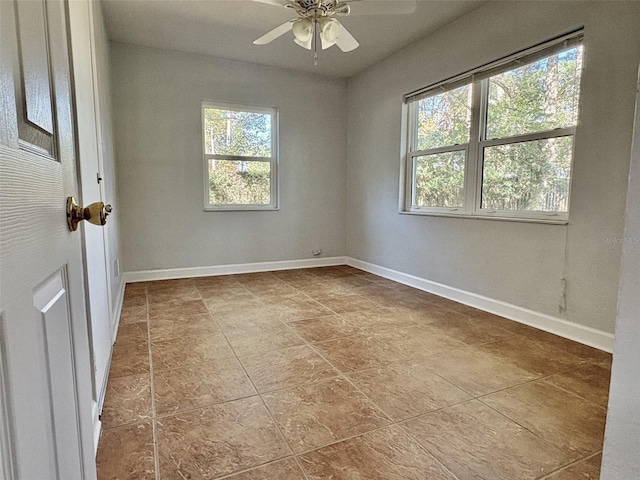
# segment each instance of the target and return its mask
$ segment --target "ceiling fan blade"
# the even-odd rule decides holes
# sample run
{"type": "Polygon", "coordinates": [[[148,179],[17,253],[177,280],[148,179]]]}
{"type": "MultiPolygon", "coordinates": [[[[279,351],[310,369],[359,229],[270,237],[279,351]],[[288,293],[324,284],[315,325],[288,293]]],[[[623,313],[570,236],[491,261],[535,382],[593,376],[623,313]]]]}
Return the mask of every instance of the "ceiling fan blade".
{"type": "Polygon", "coordinates": [[[267,4],[275,6],[284,7],[290,1],[286,0],[251,0],[255,2],[267,4]]]}
{"type": "Polygon", "coordinates": [[[357,48],[359,44],[356,39],[352,36],[340,22],[336,21],[338,25],[338,35],[336,43],[340,50],[344,52],[348,52],[353,50],[357,48]]]}
{"type": "Polygon", "coordinates": [[[264,35],[253,41],[253,44],[258,45],[265,45],[271,42],[277,38],[283,35],[291,30],[294,22],[290,20],[279,26],[270,31],[264,35]]]}
{"type": "Polygon", "coordinates": [[[381,15],[404,14],[410,14],[415,12],[417,8],[417,0],[342,0],[338,3],[348,3],[350,10],[350,15],[358,15],[362,16],[367,15],[381,15]]]}

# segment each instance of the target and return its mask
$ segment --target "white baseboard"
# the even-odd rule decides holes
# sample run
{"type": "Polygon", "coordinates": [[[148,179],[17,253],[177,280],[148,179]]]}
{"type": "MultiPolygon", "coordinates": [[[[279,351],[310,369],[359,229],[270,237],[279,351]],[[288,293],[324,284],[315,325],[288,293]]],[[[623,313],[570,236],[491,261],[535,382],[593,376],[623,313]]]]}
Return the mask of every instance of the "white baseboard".
{"type": "MultiPolygon", "coordinates": [[[[109,371],[113,349],[113,343],[115,342],[116,334],[118,329],[124,298],[124,293],[126,284],[123,277],[118,288],[117,296],[115,300],[115,307],[113,310],[113,318],[111,323],[113,331],[110,332],[112,345],[107,371],[109,371]]],[[[95,453],[97,456],[97,451],[99,440],[101,433],[101,425],[100,417],[106,394],[106,390],[108,379],[108,374],[105,378],[105,382],[100,391],[98,402],[93,402],[93,420],[94,442],[95,453]]]]}
{"type": "Polygon", "coordinates": [[[351,266],[415,288],[491,313],[495,314],[526,325],[611,353],[613,349],[613,334],[595,329],[562,319],[473,293],[415,276],[352,258],[347,257],[346,263],[351,266]]]}
{"type": "Polygon", "coordinates": [[[491,313],[558,335],[607,352],[613,352],[613,334],[595,329],[505,302],[487,297],[412,275],[349,257],[329,257],[306,259],[200,267],[193,267],[127,272],[123,275],[124,283],[209,276],[213,276],[329,266],[346,264],[397,282],[491,313]]]}
{"type": "Polygon", "coordinates": [[[125,283],[133,283],[137,282],[161,280],[223,275],[294,269],[309,268],[327,266],[341,265],[346,263],[346,257],[328,257],[326,258],[317,258],[253,263],[224,265],[201,267],[193,267],[125,272],[123,276],[125,283]]]}
{"type": "Polygon", "coordinates": [[[114,318],[113,318],[111,323],[112,327],[111,335],[112,337],[112,343],[115,342],[116,334],[118,329],[123,305],[126,282],[124,275],[123,275],[120,283],[116,300],[115,307],[113,311],[114,318]]]}

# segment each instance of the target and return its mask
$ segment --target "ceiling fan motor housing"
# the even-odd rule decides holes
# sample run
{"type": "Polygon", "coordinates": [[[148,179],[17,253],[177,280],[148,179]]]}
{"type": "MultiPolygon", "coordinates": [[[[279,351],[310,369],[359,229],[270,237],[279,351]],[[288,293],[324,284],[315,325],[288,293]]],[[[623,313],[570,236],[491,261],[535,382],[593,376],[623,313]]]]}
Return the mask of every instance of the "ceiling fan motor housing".
{"type": "Polygon", "coordinates": [[[298,5],[300,10],[304,11],[308,15],[324,16],[336,13],[348,13],[349,8],[347,4],[339,5],[339,0],[297,0],[289,5],[295,8],[294,3],[298,5]]]}

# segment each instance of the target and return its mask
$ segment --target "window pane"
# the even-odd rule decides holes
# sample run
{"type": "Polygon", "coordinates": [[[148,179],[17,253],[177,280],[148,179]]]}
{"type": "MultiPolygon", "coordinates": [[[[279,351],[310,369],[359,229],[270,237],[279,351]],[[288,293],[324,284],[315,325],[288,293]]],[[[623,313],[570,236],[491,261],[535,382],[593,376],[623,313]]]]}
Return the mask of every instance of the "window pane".
{"type": "Polygon", "coordinates": [[[212,108],[204,108],[204,117],[205,153],[210,154],[262,157],[271,157],[272,139],[272,115],[267,113],[242,112],[212,108]]]}
{"type": "Polygon", "coordinates": [[[465,143],[469,141],[471,115],[471,85],[466,85],[459,88],[423,99],[418,101],[417,112],[416,150],[422,150],[465,143]]]}
{"type": "Polygon", "coordinates": [[[209,159],[209,204],[214,205],[218,204],[227,205],[235,204],[248,205],[267,205],[271,204],[270,191],[270,184],[271,166],[270,162],[217,160],[209,159]]]}
{"type": "Polygon", "coordinates": [[[568,211],[568,206],[573,137],[568,136],[541,140],[489,147],[484,148],[484,162],[482,196],[482,209],[563,212],[568,211]]]}
{"type": "Polygon", "coordinates": [[[486,139],[490,139],[506,137],[573,126],[577,123],[578,106],[582,60],[582,47],[579,46],[510,71],[489,78],[489,92],[486,139]]]}
{"type": "Polygon", "coordinates": [[[464,203],[464,185],[465,151],[455,151],[421,156],[414,158],[415,177],[414,181],[415,189],[414,205],[429,207],[462,207],[464,203]]]}

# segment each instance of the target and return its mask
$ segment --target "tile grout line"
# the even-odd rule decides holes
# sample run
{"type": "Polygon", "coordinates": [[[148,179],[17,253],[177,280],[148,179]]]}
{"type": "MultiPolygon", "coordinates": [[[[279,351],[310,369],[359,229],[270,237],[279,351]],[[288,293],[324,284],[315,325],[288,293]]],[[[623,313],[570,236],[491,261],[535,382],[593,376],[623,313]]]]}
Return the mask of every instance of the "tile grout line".
{"type": "MultiPolygon", "coordinates": [[[[392,427],[397,427],[402,429],[405,433],[410,434],[404,429],[402,424],[418,418],[427,415],[458,405],[469,402],[472,399],[469,399],[435,409],[428,412],[423,412],[414,416],[412,416],[402,420],[391,420],[391,423],[368,430],[364,432],[355,433],[340,439],[315,447],[310,448],[297,454],[298,456],[307,454],[323,448],[341,443],[350,440],[372,433],[392,427]]],[[[421,446],[420,442],[414,439],[415,442],[421,446]]],[[[424,446],[423,449],[427,450],[424,446]]]]}
{"type": "Polygon", "coordinates": [[[159,420],[167,419],[173,417],[183,414],[189,414],[201,409],[207,408],[225,405],[234,401],[248,399],[257,396],[257,393],[253,393],[251,394],[242,396],[228,400],[217,402],[207,403],[203,405],[178,410],[167,413],[157,415],[155,418],[159,420]]]}
{"type": "Polygon", "coordinates": [[[469,401],[468,399],[441,407],[427,412],[422,412],[414,416],[400,420],[396,420],[384,410],[380,407],[348,378],[347,374],[336,368],[330,361],[303,338],[304,343],[328,363],[333,368],[340,373],[343,378],[359,393],[377,409],[385,415],[392,423],[359,433],[352,436],[340,439],[332,443],[314,448],[303,452],[298,453],[298,457],[305,454],[336,444],[356,438],[381,430],[392,427],[398,427],[406,435],[415,442],[417,446],[429,454],[445,471],[449,472],[454,479],[458,479],[449,468],[445,465],[432,453],[425,447],[404,428],[402,424],[419,417],[462,403],[469,401]]]}
{"type": "MultiPolygon", "coordinates": [[[[338,378],[342,378],[349,384],[372,405],[382,413],[391,423],[364,432],[360,432],[349,437],[339,439],[334,442],[297,453],[295,457],[297,461],[300,464],[306,478],[306,471],[301,464],[300,456],[326,447],[332,445],[344,442],[380,430],[396,426],[411,439],[415,442],[417,446],[429,454],[443,469],[451,474],[453,478],[458,479],[445,465],[402,427],[401,423],[411,420],[411,418],[404,419],[401,421],[394,420],[387,412],[378,405],[349,379],[346,373],[339,369],[328,359],[303,337],[294,331],[294,333],[300,337],[304,344],[329,365],[339,374],[338,378]]],[[[436,409],[429,412],[422,412],[414,417],[415,418],[441,409],[436,409]]],[[[310,385],[323,383],[323,381],[307,384],[310,385]]],[[[447,405],[440,408],[446,408],[453,405],[447,405]]],[[[335,314],[342,318],[341,314],[337,313],[335,314]]],[[[463,403],[467,400],[458,403],[463,403]]]]}
{"type": "MultiPolygon", "coordinates": [[[[253,380],[246,370],[244,365],[228,340],[227,340],[238,362],[255,390],[270,418],[276,428],[285,442],[291,453],[295,456],[296,454],[289,441],[283,432],[280,426],[273,415],[271,411],[268,407],[259,389],[255,385],[253,380]]],[[[251,295],[258,300],[260,298],[252,292],[240,282],[237,282],[251,295]]],[[[285,322],[278,320],[282,324],[286,326],[289,330],[293,331],[294,330],[287,326],[285,322]]],[[[306,471],[305,476],[306,478],[306,471]]]]}
{"type": "MultiPolygon", "coordinates": [[[[157,427],[156,422],[159,417],[156,412],[153,375],[152,352],[151,329],[151,318],[149,308],[149,295],[145,288],[147,312],[147,334],[149,361],[150,369],[149,373],[151,390],[152,419],[154,450],[154,462],[156,476],[156,480],[160,480],[159,461],[157,438],[157,427]]],[[[282,432],[278,424],[263,399],[261,393],[255,386],[235,351],[231,346],[222,329],[215,320],[215,315],[207,306],[207,310],[213,321],[217,325],[232,351],[236,360],[240,365],[257,394],[241,398],[249,398],[252,396],[259,396],[273,423],[282,437],[291,452],[291,454],[260,465],[255,465],[244,471],[248,471],[270,463],[273,463],[288,458],[294,458],[303,473],[304,477],[308,479],[306,472],[301,466],[296,454],[289,444],[289,442],[282,432]]],[[[279,320],[280,323],[284,325],[303,341],[306,346],[307,342],[298,335],[286,322],[279,320]]],[[[241,286],[252,296],[258,299],[260,297],[249,290],[240,282],[235,281],[241,286]]],[[[226,478],[241,472],[234,472],[219,478],[226,478]]],[[[217,405],[233,401],[239,399],[234,399],[215,404],[217,405]]],[[[197,286],[196,289],[201,300],[203,298],[197,286]]],[[[197,407],[188,411],[196,410],[203,407],[197,407]]],[[[197,365],[203,364],[208,362],[198,362],[197,365]]],[[[172,416],[168,414],[161,418],[172,416]]],[[[305,293],[300,291],[303,295],[307,296],[305,293]]],[[[332,366],[339,374],[340,372],[332,366]]],[[[315,299],[311,299],[317,303],[315,299]]],[[[339,440],[337,443],[344,440],[339,440]]]]}
{"type": "MultiPolygon", "coordinates": [[[[511,421],[541,440],[542,441],[556,449],[561,450],[562,447],[556,445],[540,435],[534,432],[524,425],[488,404],[483,400],[485,397],[529,384],[547,380],[550,377],[571,371],[571,368],[538,377],[530,380],[505,387],[492,392],[479,395],[474,395],[455,383],[443,377],[428,367],[425,367],[435,374],[448,381],[468,394],[472,396],[472,398],[466,401],[476,400],[480,402],[484,405],[502,416],[508,420],[511,421]]],[[[575,463],[575,462],[563,466],[559,469],[563,469],[575,463]]],[[[584,398],[572,392],[568,392],[582,399],[584,398]]],[[[564,391],[566,391],[560,387],[557,388],[564,391]]],[[[592,402],[588,402],[590,403],[596,405],[592,402]]],[[[551,384],[549,385],[556,386],[551,384]]]]}
{"type": "MultiPolygon", "coordinates": [[[[396,421],[355,385],[341,369],[339,369],[320,352],[313,347],[305,338],[300,335],[288,324],[294,322],[285,322],[281,320],[279,321],[287,326],[292,332],[302,340],[303,344],[309,348],[335,370],[339,374],[335,378],[341,378],[349,384],[372,405],[385,416],[391,422],[385,425],[349,436],[324,445],[314,447],[310,449],[297,453],[291,449],[298,462],[300,456],[329,446],[350,440],[377,431],[394,426],[398,427],[422,449],[428,453],[433,459],[455,478],[458,478],[428,450],[418,441],[405,430],[400,424],[421,416],[449,407],[472,400],[473,398],[468,399],[427,412],[422,412],[412,417],[407,418],[400,421],[396,421]]],[[[291,285],[290,286],[297,290],[305,296],[314,301],[322,305],[342,319],[342,314],[336,312],[329,307],[316,300],[305,292],[298,289],[291,285]]],[[[283,388],[276,391],[285,390],[289,388],[296,388],[309,385],[315,385],[329,381],[332,379],[326,379],[320,381],[283,388]]],[[[246,290],[255,297],[259,298],[259,296],[250,291],[245,287],[246,290]]],[[[306,477],[306,470],[302,469],[306,477]]],[[[392,330],[398,327],[393,327],[388,330],[392,330]]],[[[442,379],[450,383],[447,379],[442,379]]],[[[289,441],[283,436],[287,442],[289,441]]],[[[377,307],[380,308],[387,308],[385,307],[377,307]]],[[[258,392],[261,398],[261,393],[258,392]]],[[[268,409],[265,402],[265,407],[268,409]]],[[[351,324],[348,320],[347,323],[351,324]]],[[[465,391],[469,396],[469,393],[465,391]]]]}
{"type": "Polygon", "coordinates": [[[151,401],[152,428],[154,455],[154,460],[155,480],[161,480],[160,473],[160,467],[158,442],[157,427],[157,420],[155,400],[155,384],[153,372],[153,359],[151,333],[151,319],[148,286],[145,284],[145,289],[147,308],[147,340],[148,344],[149,366],[150,387],[151,401]]]}
{"type": "MultiPolygon", "coordinates": [[[[313,301],[317,302],[354,327],[361,328],[344,318],[345,314],[362,312],[362,310],[354,312],[344,312],[342,313],[336,312],[329,307],[313,297],[310,296],[307,292],[303,291],[283,280],[282,280],[290,286],[309,298],[313,301]]],[[[506,330],[505,331],[509,335],[484,342],[467,343],[461,341],[465,346],[486,345],[499,342],[519,334],[506,330]]],[[[362,296],[359,292],[350,289],[341,285],[338,287],[344,290],[350,295],[356,295],[365,298],[378,307],[375,310],[383,309],[393,311],[395,307],[391,307],[380,304],[376,304],[374,301],[362,296]]],[[[470,315],[465,314],[436,303],[424,300],[426,304],[435,306],[452,313],[468,318],[473,319],[470,315]]],[[[382,333],[399,328],[403,328],[412,326],[427,325],[437,322],[439,320],[434,318],[433,322],[428,323],[418,322],[400,327],[396,326],[390,326],[387,330],[386,328],[376,333],[382,333]]],[[[392,292],[400,292],[382,283],[379,283],[374,280],[364,279],[373,285],[377,285],[385,288],[392,292]]],[[[285,323],[289,324],[298,321],[311,320],[314,318],[323,318],[321,317],[315,317],[307,319],[303,319],[285,323]]],[[[355,337],[364,333],[343,336],[339,338],[355,337]]],[[[324,277],[317,275],[316,276],[323,281],[326,281],[324,277]]],[[[346,277],[351,276],[358,274],[346,275],[346,277]]],[[[336,277],[340,279],[345,277],[336,277]]],[[[314,342],[317,343],[325,343],[323,342],[314,342]]]]}
{"type": "MultiPolygon", "coordinates": [[[[305,343],[305,345],[309,347],[329,364],[333,368],[340,373],[342,377],[350,384],[373,405],[388,417],[392,423],[388,425],[374,429],[349,437],[337,441],[333,443],[315,448],[298,454],[298,456],[335,444],[359,437],[369,433],[393,426],[397,426],[424,450],[435,459],[435,461],[456,478],[454,474],[427,448],[417,439],[401,425],[413,419],[428,415],[440,410],[475,400],[479,401],[491,409],[491,407],[480,400],[480,397],[489,395],[498,391],[480,396],[476,396],[465,390],[461,387],[440,375],[427,367],[428,370],[449,383],[455,386],[471,397],[468,399],[441,407],[441,408],[421,413],[412,417],[399,421],[394,420],[368,396],[355,385],[342,370],[337,368],[320,352],[313,347],[313,344],[309,344],[304,338],[300,336],[305,343]]],[[[545,379],[557,373],[555,373],[525,382],[507,387],[499,391],[505,390],[525,384],[545,379]]],[[[500,338],[495,340],[473,344],[464,344],[467,346],[491,344],[505,339],[500,338]]],[[[555,448],[559,448],[533,432],[529,432],[555,448]]],[[[529,429],[521,425],[500,412],[496,411],[501,415],[519,425],[526,430],[530,431],[529,429]]],[[[450,309],[440,306],[440,308],[444,308],[449,311],[462,315],[465,315],[450,309]]],[[[518,334],[514,332],[509,332],[510,334],[507,338],[518,334]]],[[[336,315],[340,316],[342,315],[336,312],[336,315]]],[[[365,371],[369,369],[364,369],[360,371],[365,371]]],[[[389,331],[394,329],[390,328],[389,331]]],[[[566,468],[567,466],[561,467],[566,468]]]]}
{"type": "MultiPolygon", "coordinates": [[[[313,352],[321,358],[339,374],[335,377],[341,377],[350,384],[373,405],[390,420],[393,421],[387,413],[377,405],[347,378],[346,374],[339,369],[319,352],[302,336],[292,328],[289,324],[294,322],[288,322],[280,321],[286,326],[299,338],[300,338],[304,345],[311,349],[313,352]]],[[[331,311],[337,316],[342,317],[340,313],[336,312],[329,307],[314,299],[304,292],[292,286],[295,289],[301,292],[302,294],[331,311]]],[[[276,391],[280,391],[289,388],[296,388],[300,386],[312,385],[313,384],[323,383],[325,380],[320,381],[300,384],[293,387],[285,387],[281,389],[273,390],[276,391]]],[[[268,394],[273,392],[264,392],[268,394]]],[[[348,320],[347,323],[351,324],[348,320]]],[[[322,278],[319,275],[318,278],[322,278]]],[[[327,381],[331,379],[326,379],[327,381]]]]}
{"type": "Polygon", "coordinates": [[[596,456],[603,453],[602,449],[593,453],[587,454],[587,455],[572,462],[557,469],[538,478],[537,480],[542,480],[551,479],[553,474],[554,475],[558,473],[562,472],[583,461],[587,461],[596,456]]]}
{"type": "MultiPolygon", "coordinates": [[[[212,480],[225,480],[233,477],[237,475],[243,474],[249,472],[286,460],[291,459],[296,460],[295,454],[292,454],[279,458],[267,461],[250,467],[220,476],[212,478],[212,480]]],[[[307,480],[308,478],[303,470],[302,472],[307,480]]]]}
{"type": "Polygon", "coordinates": [[[294,459],[299,468],[303,475],[306,480],[309,480],[309,478],[305,469],[304,468],[300,459],[299,456],[295,456],[294,459]]]}
{"type": "Polygon", "coordinates": [[[539,380],[543,380],[549,385],[563,391],[564,392],[571,395],[576,396],[581,399],[592,405],[605,410],[605,414],[608,408],[597,403],[576,392],[570,390],[559,385],[554,384],[549,382],[550,378],[570,371],[572,370],[566,370],[566,371],[555,373],[551,375],[545,377],[539,380]]]}
{"type": "MultiPolygon", "coordinates": [[[[400,426],[405,423],[423,416],[437,412],[447,408],[455,406],[475,400],[475,398],[469,398],[430,410],[421,412],[399,420],[390,419],[391,423],[360,433],[354,434],[335,441],[331,442],[296,453],[280,458],[283,459],[292,456],[305,454],[327,446],[329,446],[373,432],[387,428],[391,426],[400,426]]],[[[209,407],[222,405],[239,400],[255,397],[261,395],[256,389],[257,393],[220,402],[212,403],[202,406],[195,407],[165,414],[157,416],[160,419],[167,418],[181,414],[189,413],[209,407]]],[[[278,391],[300,387],[325,383],[342,376],[337,374],[336,376],[318,381],[315,383],[302,384],[277,390],[278,391]]],[[[265,464],[260,464],[248,469],[254,468],[265,464]]],[[[278,459],[264,463],[272,463],[278,459]]],[[[273,393],[276,391],[263,392],[266,393],[273,393]]],[[[136,422],[126,425],[136,424],[136,422]]],[[[370,400],[368,396],[366,400],[370,400]]]]}
{"type": "MultiPolygon", "coordinates": [[[[295,453],[286,437],[283,433],[271,412],[268,408],[260,392],[255,385],[252,379],[246,370],[245,366],[243,365],[228,339],[222,328],[218,325],[229,347],[233,353],[236,360],[254,389],[263,406],[267,412],[271,421],[284,441],[291,454],[295,455],[295,453]]],[[[217,326],[214,315],[210,311],[207,305],[207,309],[210,313],[217,326]]],[[[276,461],[286,457],[282,457],[273,460],[276,461]]],[[[200,293],[199,288],[197,293],[200,293]]],[[[251,295],[255,296],[250,292],[251,295]]],[[[247,288],[243,286],[243,288],[247,288]]]]}
{"type": "MultiPolygon", "coordinates": [[[[562,452],[565,447],[555,444],[541,435],[535,432],[518,421],[514,419],[490,405],[485,402],[480,398],[473,399],[479,401],[483,405],[492,410],[506,419],[514,423],[530,433],[539,439],[546,444],[561,452],[562,452]]],[[[574,462],[573,461],[568,464],[562,466],[559,468],[563,468],[574,462]]]]}
{"type": "MultiPolygon", "coordinates": [[[[215,479],[221,479],[228,478],[239,473],[247,471],[285,459],[295,455],[286,438],[283,434],[264,401],[244,367],[221,327],[215,322],[215,316],[210,310],[205,302],[205,306],[213,322],[219,329],[238,363],[242,369],[253,388],[256,394],[239,398],[235,398],[221,403],[211,404],[211,406],[215,405],[219,405],[246,398],[259,397],[269,416],[269,417],[280,434],[292,454],[274,459],[266,463],[252,466],[248,469],[229,473],[221,476],[215,477],[215,479]]],[[[187,412],[187,410],[186,410],[165,415],[159,418],[166,418],[187,412]]],[[[189,413],[206,407],[199,406],[188,410],[189,413]]],[[[203,300],[200,290],[197,285],[195,287],[201,300],[203,300]]],[[[156,480],[161,480],[159,476],[159,468],[157,468],[156,480]]],[[[201,365],[208,362],[200,362],[194,365],[201,365]]],[[[154,409],[154,419],[158,418],[155,414],[155,406],[154,409]]],[[[236,280],[236,281],[236,283],[247,289],[236,280]]],[[[155,436],[155,427],[154,434],[155,436]]]]}
{"type": "MultiPolygon", "coordinates": [[[[395,421],[387,412],[378,405],[356,385],[351,380],[348,375],[373,369],[376,367],[365,368],[361,370],[357,370],[347,373],[338,368],[321,352],[314,348],[314,344],[307,342],[306,339],[300,336],[304,343],[308,347],[326,362],[335,370],[340,373],[340,375],[373,405],[392,421],[392,425],[399,423],[399,421],[395,421]]],[[[443,378],[446,382],[451,383],[447,380],[443,378]]],[[[345,339],[349,337],[341,337],[345,339]]],[[[469,393],[465,391],[465,393],[469,393]]]]}
{"type": "MultiPolygon", "coordinates": [[[[295,331],[293,332],[301,338],[305,345],[310,348],[333,368],[340,373],[339,377],[341,377],[351,385],[373,405],[389,419],[393,423],[378,428],[336,441],[336,442],[314,448],[310,450],[296,454],[297,456],[357,437],[385,428],[396,425],[402,428],[400,424],[431,413],[463,403],[475,400],[479,401],[496,412],[520,426],[545,442],[555,448],[559,448],[547,440],[541,437],[519,423],[487,405],[481,399],[481,397],[526,384],[542,380],[560,372],[557,372],[518,384],[509,386],[503,389],[478,396],[474,395],[438,374],[429,368],[428,370],[449,383],[457,387],[471,397],[463,401],[442,407],[442,408],[422,413],[410,418],[405,419],[401,421],[395,421],[381,408],[352,382],[344,372],[333,365],[322,353],[317,350],[304,338],[295,331]]],[[[453,475],[446,466],[439,461],[436,457],[413,436],[403,428],[403,431],[424,450],[430,454],[439,464],[453,475]]],[[[467,346],[491,344],[505,339],[503,337],[495,340],[473,344],[464,344],[467,346]]],[[[314,299],[304,292],[300,291],[306,296],[322,305],[332,311],[333,310],[320,302],[314,299]]],[[[301,386],[322,383],[323,381],[313,383],[303,384],[289,388],[296,388],[301,386]]],[[[441,306],[439,307],[461,315],[469,316],[441,306]]],[[[518,335],[514,332],[508,332],[511,334],[506,338],[518,335]]],[[[341,314],[334,311],[336,315],[341,317],[341,314]]],[[[251,292],[252,295],[257,296],[251,292]]]]}
{"type": "Polygon", "coordinates": [[[570,367],[565,370],[562,370],[520,383],[515,384],[501,389],[474,397],[473,399],[479,401],[484,405],[490,408],[523,428],[556,448],[560,449],[561,447],[554,444],[532,431],[527,427],[518,422],[507,415],[488,404],[484,400],[484,398],[512,389],[524,386],[532,383],[543,382],[552,387],[562,391],[580,399],[598,408],[607,410],[606,408],[599,405],[574,392],[548,382],[548,379],[557,375],[561,375],[572,370],[570,367]]]}
{"type": "MultiPolygon", "coordinates": [[[[338,369],[322,355],[317,352],[312,346],[287,323],[293,323],[278,320],[303,342],[303,344],[326,362],[339,375],[325,380],[328,381],[334,378],[342,378],[348,383],[387,418],[391,423],[379,428],[385,428],[389,426],[394,422],[388,414],[372,401],[351,382],[342,371],[338,369]]],[[[274,423],[292,452],[306,479],[307,477],[306,470],[301,466],[298,456],[335,443],[339,443],[347,439],[340,439],[327,445],[316,447],[307,451],[297,452],[290,446],[289,441],[280,428],[272,413],[263,398],[261,393],[255,386],[252,380],[238,356],[236,356],[247,376],[252,383],[274,423]]],[[[304,296],[328,309],[336,315],[340,317],[340,314],[318,301],[314,299],[302,291],[282,280],[277,279],[298,291],[304,296]]],[[[315,382],[289,387],[278,390],[284,390],[288,388],[295,388],[308,385],[316,385],[324,381],[315,382]]],[[[259,296],[244,287],[251,295],[259,299],[259,296]]],[[[353,436],[352,439],[370,431],[366,431],[353,436]]]]}

